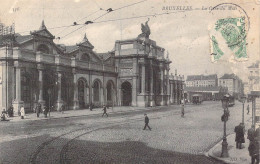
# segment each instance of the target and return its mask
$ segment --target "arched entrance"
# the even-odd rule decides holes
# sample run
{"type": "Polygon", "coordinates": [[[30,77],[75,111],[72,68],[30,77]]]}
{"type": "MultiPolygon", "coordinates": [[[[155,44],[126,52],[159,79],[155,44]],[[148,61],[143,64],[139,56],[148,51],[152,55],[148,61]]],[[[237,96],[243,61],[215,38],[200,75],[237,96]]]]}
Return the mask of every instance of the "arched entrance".
{"type": "Polygon", "coordinates": [[[121,86],[122,94],[122,106],[131,106],[132,102],[132,87],[130,83],[131,82],[126,82],[128,81],[124,82],[123,82],[121,86]]]}
{"type": "Polygon", "coordinates": [[[49,70],[47,71],[46,71],[43,77],[43,98],[45,102],[46,107],[48,107],[48,108],[52,106],[55,106],[55,102],[57,101],[57,87],[56,89],[57,85],[57,80],[56,75],[53,71],[49,70]]]}

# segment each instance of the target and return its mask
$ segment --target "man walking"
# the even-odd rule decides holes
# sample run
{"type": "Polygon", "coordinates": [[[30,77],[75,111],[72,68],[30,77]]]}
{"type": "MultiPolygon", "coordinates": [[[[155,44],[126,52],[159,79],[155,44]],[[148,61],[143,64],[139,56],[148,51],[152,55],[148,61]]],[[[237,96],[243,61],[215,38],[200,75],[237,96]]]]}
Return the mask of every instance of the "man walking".
{"type": "Polygon", "coordinates": [[[103,117],[105,113],[108,118],[107,109],[107,108],[104,104],[103,111],[104,111],[102,117],[103,117]]]}
{"type": "Polygon", "coordinates": [[[23,105],[22,105],[20,110],[21,114],[21,119],[24,119],[25,114],[25,110],[23,105]]]}
{"type": "Polygon", "coordinates": [[[248,148],[249,154],[251,157],[251,164],[259,164],[259,140],[258,142],[256,137],[252,142],[251,141],[248,148]]]}
{"type": "Polygon", "coordinates": [[[149,119],[147,115],[148,114],[144,114],[145,118],[145,125],[143,130],[147,129],[145,128],[148,127],[151,132],[151,129],[149,125],[148,126],[149,122],[149,119]]]}
{"type": "Polygon", "coordinates": [[[247,106],[247,116],[249,114],[250,110],[249,103],[247,106]]]}
{"type": "Polygon", "coordinates": [[[182,103],[181,108],[181,117],[184,117],[184,103],[182,103]]]}
{"type": "Polygon", "coordinates": [[[253,141],[255,137],[255,131],[254,126],[253,124],[249,130],[248,128],[248,132],[247,136],[248,134],[247,139],[249,139],[250,143],[253,142],[253,141]]]}
{"type": "Polygon", "coordinates": [[[40,116],[41,108],[41,104],[39,104],[41,103],[37,104],[36,109],[36,114],[38,118],[40,116]]]}
{"type": "Polygon", "coordinates": [[[244,128],[242,123],[240,123],[237,127],[236,125],[234,132],[235,130],[236,136],[235,140],[236,142],[236,148],[242,149],[242,143],[245,143],[244,132],[244,128]]]}

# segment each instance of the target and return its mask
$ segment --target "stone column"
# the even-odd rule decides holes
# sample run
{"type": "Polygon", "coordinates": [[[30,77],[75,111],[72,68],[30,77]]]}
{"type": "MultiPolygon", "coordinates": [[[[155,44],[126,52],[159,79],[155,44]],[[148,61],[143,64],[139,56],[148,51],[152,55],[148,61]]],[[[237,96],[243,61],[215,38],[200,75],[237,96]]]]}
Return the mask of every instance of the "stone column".
{"type": "Polygon", "coordinates": [[[141,93],[144,94],[145,94],[145,87],[146,89],[145,84],[146,80],[145,79],[146,75],[145,74],[145,66],[143,63],[142,68],[142,88],[141,93]]]}
{"type": "Polygon", "coordinates": [[[133,71],[132,86],[132,106],[137,106],[137,79],[138,81],[137,77],[138,73],[137,74],[138,68],[137,59],[135,59],[137,58],[133,59],[133,71]]]}
{"type": "Polygon", "coordinates": [[[150,81],[151,79],[150,84],[150,105],[151,107],[155,106],[154,95],[153,88],[153,84],[154,80],[153,82],[154,78],[153,71],[153,66],[151,62],[150,69],[150,81]]]}
{"type": "Polygon", "coordinates": [[[172,105],[174,101],[173,98],[173,93],[174,95],[173,88],[174,90],[173,86],[174,87],[172,82],[170,82],[170,102],[172,105]]]}
{"type": "Polygon", "coordinates": [[[104,96],[105,90],[104,92],[105,88],[101,86],[100,87],[100,102],[102,107],[104,104],[104,96]]]}
{"type": "Polygon", "coordinates": [[[167,89],[166,87],[167,91],[166,89],[167,96],[166,97],[167,99],[166,104],[169,105],[170,105],[170,88],[169,84],[170,86],[169,81],[169,69],[167,68],[166,73],[167,74],[166,77],[167,75],[166,80],[167,89]]]}
{"type": "Polygon", "coordinates": [[[74,91],[73,106],[74,111],[75,110],[79,109],[78,93],[78,91],[77,79],[77,75],[75,72],[73,75],[73,81],[74,91]]]}
{"type": "Polygon", "coordinates": [[[23,101],[21,101],[21,67],[19,66],[17,66],[15,67],[16,71],[16,89],[15,94],[16,92],[16,98],[14,102],[13,103],[14,111],[18,113],[17,114],[19,113],[20,109],[23,104],[23,101]]]}
{"type": "Polygon", "coordinates": [[[165,69],[161,68],[161,78],[160,76],[161,80],[161,91],[160,96],[161,94],[161,100],[160,105],[164,105],[164,70],[165,69]]]}
{"type": "Polygon", "coordinates": [[[57,104],[57,108],[59,112],[61,107],[61,106],[63,103],[62,99],[61,98],[61,80],[62,76],[61,72],[58,72],[58,93],[57,104]]]}
{"type": "Polygon", "coordinates": [[[146,85],[146,80],[145,76],[146,77],[145,73],[146,73],[145,69],[145,65],[144,63],[141,65],[142,69],[142,76],[141,80],[142,78],[141,85],[141,92],[138,96],[138,106],[140,106],[145,107],[146,105],[146,88],[145,83],[146,85]]]}

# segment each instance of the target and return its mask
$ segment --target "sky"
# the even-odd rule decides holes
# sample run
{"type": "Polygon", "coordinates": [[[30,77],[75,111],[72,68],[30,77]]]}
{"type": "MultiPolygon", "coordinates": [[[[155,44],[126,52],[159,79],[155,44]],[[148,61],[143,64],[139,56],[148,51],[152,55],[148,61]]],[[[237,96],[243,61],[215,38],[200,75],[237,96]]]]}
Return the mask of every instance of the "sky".
{"type": "MultiPolygon", "coordinates": [[[[217,73],[219,77],[226,73],[235,73],[246,82],[247,80],[247,67],[260,58],[259,48],[260,46],[259,40],[260,36],[259,31],[259,20],[260,16],[258,0],[232,0],[228,2],[234,4],[221,5],[219,10],[210,11],[210,9],[222,3],[228,3],[225,1],[213,0],[209,2],[205,0],[187,1],[189,0],[1,0],[0,13],[0,21],[8,25],[15,23],[16,32],[25,35],[31,31],[38,30],[43,19],[48,30],[56,37],[60,37],[62,39],[55,39],[54,42],[60,44],[72,45],[80,42],[83,39],[85,32],[90,42],[94,45],[95,52],[107,52],[113,49],[116,40],[135,38],[141,33],[141,23],[145,23],[150,18],[149,24],[151,31],[150,39],[155,40],[158,45],[165,48],[169,53],[171,64],[171,74],[177,69],[178,73],[185,76],[189,75],[212,74],[217,73]],[[247,52],[248,58],[243,61],[239,61],[233,60],[231,52],[225,52],[225,58],[214,63],[211,60],[211,41],[210,37],[217,19],[242,17],[246,16],[246,32],[247,52]],[[76,30],[81,26],[63,27],[74,24],[72,22],[83,23],[87,21],[95,22],[76,30]],[[106,14],[109,7],[116,11],[106,14]],[[125,18],[144,16],[143,17],[132,19],[125,19],[125,18]],[[228,7],[236,7],[236,10],[228,10],[228,7]],[[170,14],[157,15],[168,12],[170,14]],[[220,10],[224,6],[225,10],[220,10]],[[109,20],[118,20],[116,21],[107,21],[109,20]]],[[[225,41],[221,44],[225,47],[225,41]]]]}

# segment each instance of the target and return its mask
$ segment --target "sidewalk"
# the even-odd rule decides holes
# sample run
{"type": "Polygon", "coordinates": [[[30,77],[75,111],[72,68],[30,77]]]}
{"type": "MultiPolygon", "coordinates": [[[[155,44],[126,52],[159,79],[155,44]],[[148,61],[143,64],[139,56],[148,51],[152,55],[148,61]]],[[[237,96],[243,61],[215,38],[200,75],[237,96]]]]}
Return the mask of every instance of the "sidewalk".
{"type": "MultiPolygon", "coordinates": [[[[49,116],[49,112],[46,119],[43,114],[44,113],[41,113],[39,118],[36,117],[36,113],[31,113],[25,114],[25,118],[23,119],[20,118],[20,116],[16,115],[13,117],[7,117],[7,119],[13,122],[22,121],[40,120],[47,119],[54,119],[70,117],[77,117],[94,115],[98,115],[102,116],[103,111],[101,110],[104,108],[94,108],[91,112],[89,109],[71,110],[67,110],[63,112],[53,111],[50,114],[50,118],[49,116]]],[[[113,107],[113,110],[111,106],[107,111],[108,115],[110,114],[117,113],[126,113],[136,111],[140,111],[140,110],[144,111],[144,113],[148,110],[154,109],[154,108],[136,107],[113,107]]]]}
{"type": "Polygon", "coordinates": [[[242,144],[242,149],[236,149],[235,134],[236,133],[232,134],[227,137],[228,147],[229,157],[227,158],[223,158],[219,156],[221,156],[222,146],[222,140],[216,145],[208,152],[208,156],[209,156],[220,161],[222,161],[225,163],[229,163],[246,164],[250,164],[251,162],[251,158],[248,151],[249,141],[247,138],[247,134],[245,134],[245,142],[246,143],[242,144]]]}

